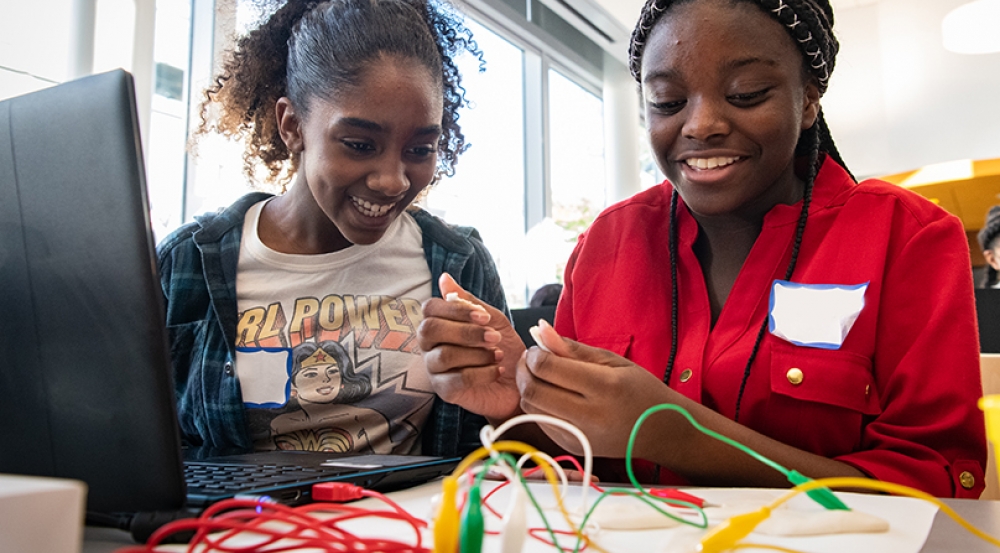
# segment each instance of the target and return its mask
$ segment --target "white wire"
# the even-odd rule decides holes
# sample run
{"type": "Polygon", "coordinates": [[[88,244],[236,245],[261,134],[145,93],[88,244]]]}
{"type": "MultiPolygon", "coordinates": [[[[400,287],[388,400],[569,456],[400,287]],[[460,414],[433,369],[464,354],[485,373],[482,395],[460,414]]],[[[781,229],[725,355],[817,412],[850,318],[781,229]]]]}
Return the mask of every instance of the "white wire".
{"type": "MultiPolygon", "coordinates": [[[[593,460],[592,449],[588,439],[581,430],[568,422],[551,416],[538,414],[524,414],[512,418],[506,421],[498,427],[494,428],[488,425],[483,427],[480,432],[480,438],[485,448],[490,451],[491,455],[495,454],[493,447],[495,439],[519,424],[530,422],[553,425],[568,431],[578,439],[584,451],[584,470],[580,504],[579,509],[585,509],[587,504],[587,495],[591,480],[593,460]]],[[[551,457],[541,452],[537,452],[552,464],[561,477],[564,488],[568,485],[565,474],[561,467],[553,461],[551,457]]],[[[523,461],[518,461],[519,469],[523,461]]]]}

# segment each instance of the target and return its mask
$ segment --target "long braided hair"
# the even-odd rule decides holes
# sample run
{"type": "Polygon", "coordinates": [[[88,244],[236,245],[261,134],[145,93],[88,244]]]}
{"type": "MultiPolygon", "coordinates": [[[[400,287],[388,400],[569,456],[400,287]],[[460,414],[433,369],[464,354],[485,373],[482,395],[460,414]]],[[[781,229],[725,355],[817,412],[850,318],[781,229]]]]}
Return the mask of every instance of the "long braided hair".
{"type": "MultiPolygon", "coordinates": [[[[826,91],[834,66],[839,44],[832,33],[833,12],[828,0],[730,0],[734,3],[741,2],[753,4],[782,24],[798,46],[803,56],[804,68],[815,83],[821,95],[826,91]]],[[[821,163],[821,152],[832,158],[842,167],[846,167],[834,143],[820,108],[815,124],[801,134],[795,150],[796,157],[805,157],[808,162],[802,206],[797,223],[791,258],[783,278],[788,281],[793,275],[798,258],[812,197],[813,185],[821,163]]],[[[695,0],[647,0],[632,35],[629,50],[631,75],[641,84],[641,66],[645,45],[653,28],[671,8],[695,0]]],[[[664,378],[668,386],[674,367],[678,341],[678,321],[677,216],[678,192],[674,189],[670,200],[669,255],[671,270],[671,348],[664,378]]],[[[741,402],[753,363],[767,329],[768,320],[766,316],[757,333],[753,348],[745,366],[735,408],[735,420],[739,420],[741,402]]]]}
{"type": "Polygon", "coordinates": [[[465,50],[484,60],[471,34],[446,0],[256,0],[260,11],[271,14],[261,25],[237,40],[235,48],[229,52],[213,85],[205,90],[201,108],[202,121],[193,138],[214,131],[244,142],[244,172],[251,181],[256,180],[256,167],[261,163],[267,170],[266,180],[283,187],[297,170],[298,158],[288,150],[280,135],[275,113],[277,99],[287,96],[299,112],[308,113],[311,98],[324,98],[357,85],[368,63],[385,53],[413,59],[427,68],[441,84],[444,103],[438,161],[440,172],[451,175],[458,157],[468,146],[458,123],[458,109],[467,103],[455,57],[465,50]]]}

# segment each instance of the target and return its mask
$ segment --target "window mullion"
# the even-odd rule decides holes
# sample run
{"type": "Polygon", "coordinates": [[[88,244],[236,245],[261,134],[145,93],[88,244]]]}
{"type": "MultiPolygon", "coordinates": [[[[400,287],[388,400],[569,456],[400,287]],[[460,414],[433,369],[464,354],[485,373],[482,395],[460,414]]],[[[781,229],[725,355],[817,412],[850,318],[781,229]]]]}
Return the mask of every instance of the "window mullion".
{"type": "Polygon", "coordinates": [[[524,89],[525,175],[525,233],[539,223],[549,214],[551,193],[549,182],[550,167],[548,161],[548,141],[547,70],[542,56],[527,49],[524,53],[524,89]]]}

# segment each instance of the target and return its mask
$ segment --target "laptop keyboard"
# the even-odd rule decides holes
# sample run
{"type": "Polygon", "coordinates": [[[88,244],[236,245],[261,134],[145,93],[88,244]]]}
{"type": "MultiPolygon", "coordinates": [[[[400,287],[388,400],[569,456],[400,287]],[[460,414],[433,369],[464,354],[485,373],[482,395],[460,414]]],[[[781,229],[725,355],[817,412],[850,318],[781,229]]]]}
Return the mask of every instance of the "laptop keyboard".
{"type": "Polygon", "coordinates": [[[193,461],[186,461],[185,466],[185,479],[187,483],[189,495],[193,494],[204,495],[235,494],[243,490],[271,487],[295,482],[312,481],[344,472],[343,468],[306,467],[291,465],[256,465],[212,463],[193,461]]]}

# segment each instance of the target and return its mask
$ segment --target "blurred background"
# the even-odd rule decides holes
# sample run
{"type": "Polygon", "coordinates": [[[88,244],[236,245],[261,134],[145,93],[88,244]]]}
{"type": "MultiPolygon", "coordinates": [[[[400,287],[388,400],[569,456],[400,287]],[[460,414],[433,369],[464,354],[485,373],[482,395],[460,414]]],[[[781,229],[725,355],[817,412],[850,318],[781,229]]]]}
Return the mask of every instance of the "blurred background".
{"type": "MultiPolygon", "coordinates": [[[[460,60],[470,105],[459,121],[472,147],[461,159],[455,176],[436,185],[424,206],[452,223],[477,226],[497,262],[512,306],[523,306],[542,285],[558,282],[577,235],[607,205],[663,180],[648,151],[637,90],[625,66],[628,40],[642,0],[469,0],[457,3],[485,56],[487,69],[480,73],[478,59],[460,60]]],[[[832,0],[842,49],[823,108],[846,163],[859,178],[880,177],[923,194],[961,218],[970,237],[970,263],[979,269],[984,263],[975,238],[989,208],[1000,200],[1000,0],[832,0]]],[[[251,186],[241,174],[240,147],[217,137],[202,141],[196,155],[186,148],[188,132],[198,124],[198,104],[223,51],[262,16],[249,0],[0,0],[0,100],[88,74],[123,67],[135,75],[154,229],[159,238],[197,214],[227,205],[251,186]]]]}

